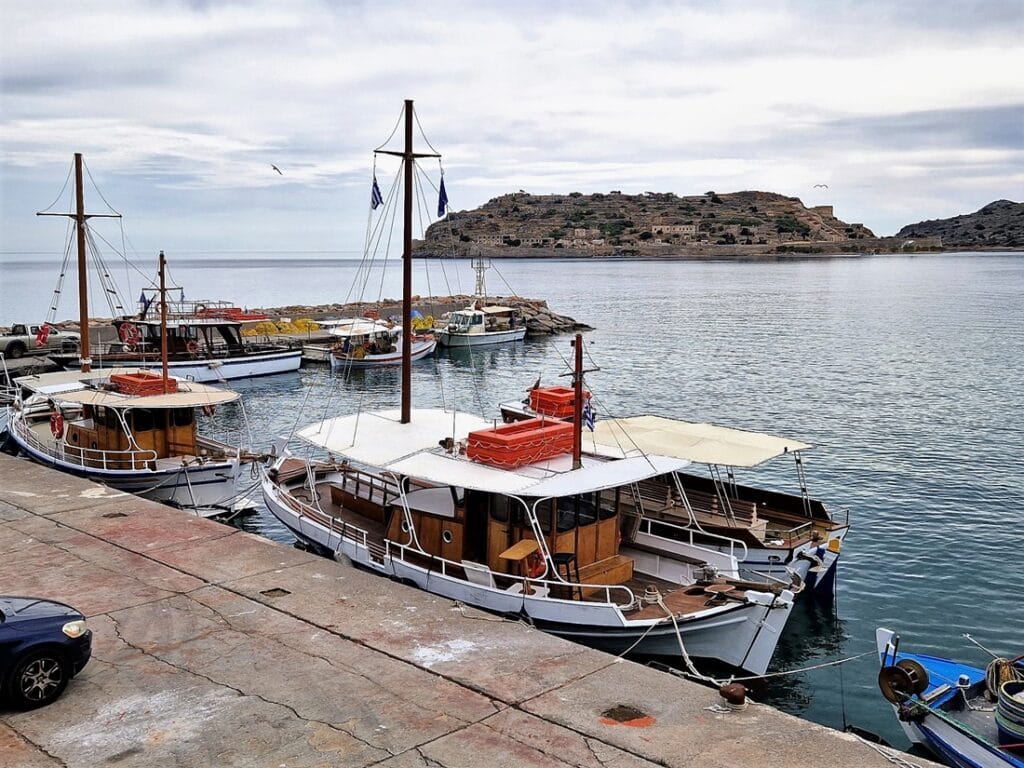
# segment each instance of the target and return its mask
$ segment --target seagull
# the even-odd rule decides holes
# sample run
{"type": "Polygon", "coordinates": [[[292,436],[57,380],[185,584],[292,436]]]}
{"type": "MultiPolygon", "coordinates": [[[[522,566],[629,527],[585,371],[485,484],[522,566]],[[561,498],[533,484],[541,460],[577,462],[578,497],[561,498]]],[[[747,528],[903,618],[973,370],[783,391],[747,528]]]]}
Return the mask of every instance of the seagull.
{"type": "Polygon", "coordinates": [[[276,171],[279,175],[283,175],[282,171],[275,165],[271,164],[271,168],[276,171]]]}
{"type": "Polygon", "coordinates": [[[815,183],[814,188],[828,188],[828,185],[826,184],[816,184],[815,183]]]}

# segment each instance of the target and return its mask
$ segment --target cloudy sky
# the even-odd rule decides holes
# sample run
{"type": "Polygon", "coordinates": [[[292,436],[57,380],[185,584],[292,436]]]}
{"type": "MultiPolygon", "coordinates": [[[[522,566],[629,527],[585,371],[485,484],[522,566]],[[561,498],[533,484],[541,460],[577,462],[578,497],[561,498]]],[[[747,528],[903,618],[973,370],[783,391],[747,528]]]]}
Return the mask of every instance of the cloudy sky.
{"type": "MultiPolygon", "coordinates": [[[[798,196],[808,204],[834,203],[837,215],[889,235],[908,222],[969,212],[997,198],[1024,199],[1024,0],[893,2],[531,2],[328,2],[324,0],[229,2],[0,0],[0,253],[59,252],[63,235],[54,220],[35,218],[61,191],[74,152],[79,150],[104,197],[123,214],[129,239],[140,252],[359,252],[366,223],[373,149],[389,136],[406,98],[414,98],[425,135],[442,155],[452,210],[472,208],[497,195],[521,189],[534,193],[671,191],[681,195],[756,189],[798,196]]],[[[103,204],[90,187],[86,205],[99,212],[103,204]]],[[[382,187],[392,171],[380,169],[382,187]]]]}

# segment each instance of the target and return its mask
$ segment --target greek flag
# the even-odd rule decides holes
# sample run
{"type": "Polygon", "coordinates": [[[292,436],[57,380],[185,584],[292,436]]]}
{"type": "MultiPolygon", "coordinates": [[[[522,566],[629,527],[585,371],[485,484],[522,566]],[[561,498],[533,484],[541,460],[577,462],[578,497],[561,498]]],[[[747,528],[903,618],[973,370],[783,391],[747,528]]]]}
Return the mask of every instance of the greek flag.
{"type": "Polygon", "coordinates": [[[448,203],[448,197],[446,193],[443,176],[440,183],[437,216],[442,218],[445,214],[448,203]]]}
{"type": "Polygon", "coordinates": [[[594,412],[591,406],[590,399],[586,398],[583,405],[582,412],[583,421],[589,430],[593,432],[595,428],[595,417],[594,412]]]}
{"type": "Polygon", "coordinates": [[[383,198],[376,178],[374,174],[373,179],[371,197],[371,208],[375,209],[383,203],[383,198]]]}

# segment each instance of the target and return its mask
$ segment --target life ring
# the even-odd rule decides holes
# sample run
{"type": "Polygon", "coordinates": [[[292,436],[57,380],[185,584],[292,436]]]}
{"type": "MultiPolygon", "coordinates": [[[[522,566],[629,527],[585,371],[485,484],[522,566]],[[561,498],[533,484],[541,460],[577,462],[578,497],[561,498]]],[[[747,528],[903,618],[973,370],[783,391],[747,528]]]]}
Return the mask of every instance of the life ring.
{"type": "Polygon", "coordinates": [[[543,575],[546,569],[544,560],[539,551],[535,551],[526,557],[526,568],[527,576],[532,579],[538,578],[543,575]]]}
{"type": "Polygon", "coordinates": [[[60,412],[55,411],[50,414],[50,426],[51,432],[55,438],[58,440],[62,439],[64,432],[64,420],[60,412]]]}
{"type": "Polygon", "coordinates": [[[202,413],[208,417],[212,417],[215,413],[215,406],[212,404],[204,404],[202,407],[202,413]]]}
{"type": "Polygon", "coordinates": [[[118,329],[118,335],[121,341],[130,349],[134,349],[137,345],[140,339],[140,332],[138,327],[131,323],[122,323],[118,329]]]}
{"type": "Polygon", "coordinates": [[[186,344],[186,349],[189,354],[193,356],[197,355],[199,351],[200,347],[199,343],[194,339],[190,339],[186,344]]]}

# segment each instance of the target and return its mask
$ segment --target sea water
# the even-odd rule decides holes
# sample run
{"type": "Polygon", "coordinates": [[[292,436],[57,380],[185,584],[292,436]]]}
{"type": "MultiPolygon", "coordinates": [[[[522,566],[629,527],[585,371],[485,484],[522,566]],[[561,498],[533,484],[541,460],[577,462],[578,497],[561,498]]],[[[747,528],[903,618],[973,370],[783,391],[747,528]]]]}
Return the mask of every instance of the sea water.
{"type": "MultiPolygon", "coordinates": [[[[962,637],[965,632],[1006,657],[1024,653],[1024,471],[1024,426],[1024,256],[1009,254],[949,254],[943,255],[736,262],[585,260],[501,260],[487,275],[490,294],[545,298],[552,309],[595,327],[585,337],[587,385],[594,393],[599,417],[650,413],[779,434],[815,444],[804,456],[810,493],[836,512],[848,509],[853,527],[844,545],[835,602],[800,601],[780,643],[773,670],[805,668],[871,651],[878,625],[899,631],[904,648],[985,666],[989,657],[962,637]]],[[[539,375],[546,384],[564,384],[573,349],[565,335],[475,351],[444,352],[413,366],[414,405],[450,405],[496,419],[498,402],[521,399],[539,375]]],[[[245,420],[223,407],[213,425],[224,432],[252,430],[257,450],[303,423],[363,408],[397,407],[400,376],[397,370],[356,371],[345,376],[316,365],[291,374],[231,383],[245,398],[245,420]]],[[[172,273],[189,298],[226,299],[248,307],[344,302],[358,273],[358,261],[330,256],[280,257],[266,254],[242,259],[214,257],[172,259],[172,273]]],[[[902,746],[907,743],[875,684],[878,662],[870,655],[843,665],[781,677],[755,689],[754,698],[830,726],[858,725],[902,746]]],[[[39,265],[4,262],[0,323],[46,311],[52,289],[39,265]]],[[[468,262],[417,264],[414,291],[421,296],[473,291],[473,276],[468,262]]],[[[738,481],[798,492],[794,463],[782,457],[753,472],[739,472],[738,481]]],[[[401,274],[393,267],[366,280],[362,298],[398,297],[401,274]]],[[[292,538],[264,509],[241,525],[283,542],[292,538]]]]}

